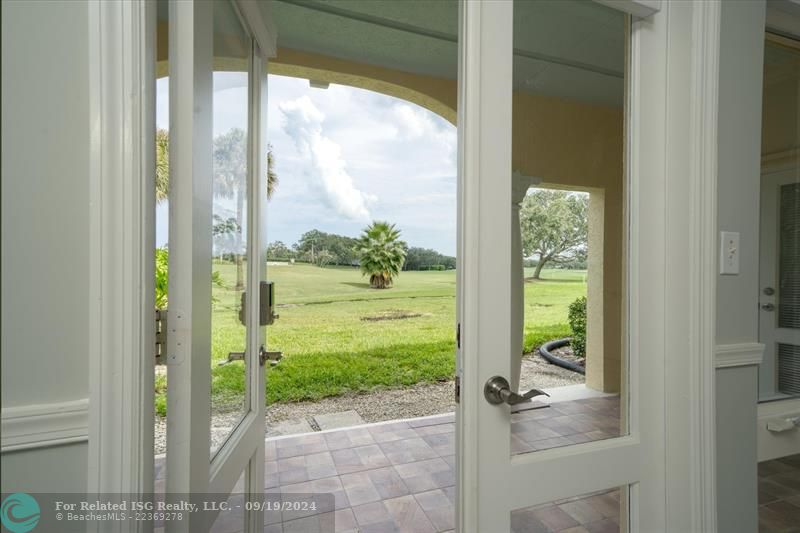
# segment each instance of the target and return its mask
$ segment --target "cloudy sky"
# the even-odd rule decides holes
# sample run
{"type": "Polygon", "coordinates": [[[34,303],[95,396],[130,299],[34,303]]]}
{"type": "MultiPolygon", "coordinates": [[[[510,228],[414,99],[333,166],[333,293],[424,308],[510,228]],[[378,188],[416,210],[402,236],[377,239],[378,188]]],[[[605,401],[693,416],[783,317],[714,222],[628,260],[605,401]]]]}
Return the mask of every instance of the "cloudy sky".
{"type": "MultiPolygon", "coordinates": [[[[307,80],[271,75],[269,79],[269,109],[268,132],[275,156],[279,185],[269,206],[268,240],[293,244],[302,233],[314,229],[356,237],[371,220],[387,220],[397,224],[409,245],[432,248],[449,255],[456,255],[456,128],[435,114],[413,104],[387,96],[349,87],[332,85],[327,89],[310,88],[307,80]]],[[[236,73],[215,73],[215,135],[246,124],[246,91],[236,73]]],[[[168,127],[167,80],[158,81],[157,124],[164,129],[168,127]]],[[[161,205],[158,214],[158,243],[163,244],[167,241],[166,206],[161,205]]]]}

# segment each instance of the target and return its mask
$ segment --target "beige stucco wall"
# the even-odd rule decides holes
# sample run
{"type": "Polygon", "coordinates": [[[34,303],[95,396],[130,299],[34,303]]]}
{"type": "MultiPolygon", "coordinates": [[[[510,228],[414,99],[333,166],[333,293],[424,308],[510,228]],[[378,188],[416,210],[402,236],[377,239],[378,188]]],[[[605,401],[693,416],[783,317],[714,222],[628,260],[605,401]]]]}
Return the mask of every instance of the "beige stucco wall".
{"type": "MultiPolygon", "coordinates": [[[[514,110],[512,168],[526,175],[542,178],[542,186],[583,190],[596,193],[590,206],[593,231],[590,241],[603,243],[601,254],[595,250],[590,259],[600,264],[589,271],[589,330],[586,384],[595,389],[612,392],[620,389],[623,301],[623,226],[623,113],[621,108],[606,107],[528,93],[515,93],[513,97],[514,110]]],[[[455,80],[414,74],[322,55],[281,48],[270,62],[270,73],[318,80],[364,88],[413,102],[434,112],[456,124],[457,86],[455,80]]]]}

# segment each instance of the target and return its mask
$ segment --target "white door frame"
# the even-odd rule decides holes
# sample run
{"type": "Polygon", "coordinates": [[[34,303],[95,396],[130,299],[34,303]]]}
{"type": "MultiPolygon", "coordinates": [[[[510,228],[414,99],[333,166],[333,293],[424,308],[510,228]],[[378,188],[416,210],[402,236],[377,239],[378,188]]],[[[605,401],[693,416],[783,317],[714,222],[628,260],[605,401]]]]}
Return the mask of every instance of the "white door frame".
{"type": "MultiPolygon", "coordinates": [[[[671,24],[640,22],[649,29],[641,34],[639,46],[659,49],[655,63],[640,65],[653,76],[641,78],[639,111],[629,133],[633,147],[638,141],[640,157],[631,159],[632,171],[649,172],[663,178],[664,201],[658,214],[664,225],[664,245],[647,259],[664,272],[671,291],[667,296],[662,286],[651,289],[663,304],[658,307],[662,326],[648,338],[658,350],[670,350],[664,382],[667,392],[667,437],[663,465],[669,473],[665,512],[671,530],[714,531],[715,523],[713,341],[715,277],[716,219],[716,115],[720,12],[719,1],[693,3],[664,2],[662,8],[671,24]],[[681,88],[678,82],[688,67],[693,74],[689,86],[681,88]],[[690,412],[689,423],[678,415],[690,412]]],[[[109,2],[89,1],[90,72],[92,92],[92,140],[90,190],[92,280],[99,280],[91,285],[90,376],[89,491],[142,494],[152,488],[152,350],[154,336],[151,318],[154,221],[152,217],[154,142],[150,137],[154,127],[154,36],[155,14],[153,1],[109,2]]],[[[466,493],[458,519],[464,531],[475,522],[478,507],[472,493],[466,493]]],[[[119,522],[119,531],[147,531],[147,523],[119,522]]],[[[476,32],[481,21],[469,16],[466,28],[476,32]]],[[[463,261],[475,260],[477,250],[465,248],[463,261]]],[[[473,83],[472,90],[479,90],[476,77],[467,74],[462,83],[473,83]]],[[[476,465],[460,465],[462,475],[470,475],[476,465]]],[[[462,240],[466,219],[461,209],[459,236],[462,240]]],[[[462,186],[459,194],[466,202],[471,193],[462,186]]],[[[460,286],[470,278],[459,269],[460,286]]],[[[461,136],[460,149],[470,145],[468,139],[461,136]]],[[[481,154],[470,153],[476,165],[481,154]]],[[[463,388],[476,386],[465,381],[463,388]]]]}
{"type": "Polygon", "coordinates": [[[793,328],[780,328],[778,320],[780,316],[779,261],[779,249],[780,245],[778,231],[780,224],[780,186],[796,183],[796,168],[790,168],[782,170],[761,173],[760,196],[759,259],[759,342],[764,346],[762,363],[759,367],[759,401],[793,400],[798,397],[777,391],[778,364],[776,348],[779,343],[800,345],[800,331],[793,328]],[[773,287],[775,291],[774,295],[767,295],[762,291],[769,286],[773,287]],[[763,305],[771,302],[774,306],[772,311],[764,310],[763,305]],[[765,396],[767,389],[770,394],[765,396]]]}
{"type": "MultiPolygon", "coordinates": [[[[716,262],[717,109],[720,2],[710,1],[693,3],[665,2],[660,12],[647,19],[636,20],[631,44],[630,119],[627,128],[631,180],[630,239],[631,244],[629,322],[631,350],[659,359],[663,365],[663,388],[643,397],[634,380],[629,393],[640,401],[631,411],[631,435],[613,441],[590,444],[600,453],[642,444],[663,460],[638,466],[639,472],[620,472],[620,483],[646,478],[663,481],[663,499],[651,500],[630,518],[633,532],[646,524],[660,524],[663,531],[714,531],[716,527],[715,474],[714,361],[716,262]],[[664,421],[660,431],[637,432],[641,418],[652,416],[664,421]],[[649,284],[651,276],[661,281],[649,284]]],[[[459,485],[457,524],[461,531],[483,531],[507,523],[507,509],[499,514],[493,505],[515,508],[517,501],[493,502],[487,492],[479,499],[481,478],[492,486],[526,487],[538,493],[545,490],[529,480],[516,479],[514,469],[498,474],[480,465],[481,448],[498,445],[490,436],[509,429],[484,415],[481,427],[474,414],[486,407],[482,392],[485,379],[477,367],[479,354],[508,352],[508,346],[489,345],[477,336],[478,324],[510,318],[506,290],[480,291],[479,276],[508,276],[508,264],[481,249],[481,243],[511,238],[506,219],[480,213],[478,199],[496,193],[479,175],[510,175],[511,139],[503,125],[510,125],[511,107],[502,93],[487,99],[497,86],[485,80],[511,79],[511,62],[494,62],[498,49],[510,49],[510,35],[500,39],[496,33],[482,35],[488,26],[508,23],[510,6],[487,8],[487,3],[462,3],[459,104],[460,181],[459,196],[459,304],[461,336],[458,371],[462,389],[457,421],[459,485]]],[[[509,375],[502,361],[497,363],[497,375],[509,375]]],[[[635,376],[640,362],[632,357],[630,373],[635,376]]]]}
{"type": "MultiPolygon", "coordinates": [[[[90,171],[90,289],[89,369],[88,493],[145,497],[154,490],[154,388],[155,327],[154,312],[155,184],[155,99],[156,3],[152,0],[111,1],[88,0],[91,134],[90,171]]],[[[265,16],[265,5],[251,0],[235,0],[264,56],[276,55],[276,30],[265,16]]],[[[103,525],[120,532],[144,532],[153,530],[152,522],[122,521],[103,525]]],[[[261,115],[261,130],[252,134],[262,145],[258,153],[266,153],[266,105],[255,111],[261,115]]],[[[255,73],[260,81],[266,81],[266,65],[260,61],[255,73]]],[[[266,87],[262,87],[262,98],[266,98],[266,87]]],[[[258,175],[263,175],[263,168],[257,168],[258,175]]],[[[264,489],[251,485],[250,490],[264,489]]],[[[263,219],[258,226],[263,230],[263,219]]]]}
{"type": "MultiPolygon", "coordinates": [[[[166,360],[169,370],[167,444],[166,497],[211,493],[230,494],[244,471],[246,485],[256,496],[263,494],[265,421],[264,400],[265,370],[260,360],[260,347],[265,345],[264,328],[259,325],[259,285],[266,279],[264,214],[267,184],[261,179],[265,154],[261,120],[264,107],[259,100],[264,92],[263,57],[247,20],[242,20],[250,49],[248,64],[248,95],[247,248],[250,259],[247,263],[245,377],[247,381],[246,412],[219,450],[209,459],[211,421],[210,396],[211,374],[210,367],[211,343],[212,175],[214,4],[210,2],[188,2],[173,0],[170,4],[170,187],[170,302],[166,360]]],[[[167,531],[201,531],[211,527],[216,513],[191,513],[188,520],[166,523],[167,531]]],[[[263,512],[239,509],[245,513],[248,532],[263,530],[263,512]]],[[[231,8],[238,11],[238,6],[231,2],[231,8]]]]}
{"type": "MultiPolygon", "coordinates": [[[[88,1],[91,148],[90,157],[90,290],[89,369],[88,494],[146,495],[153,492],[154,350],[154,310],[155,184],[155,44],[156,10],[153,1],[120,2],[88,1]]],[[[152,522],[121,521],[105,525],[116,531],[152,531],[152,522]]]]}

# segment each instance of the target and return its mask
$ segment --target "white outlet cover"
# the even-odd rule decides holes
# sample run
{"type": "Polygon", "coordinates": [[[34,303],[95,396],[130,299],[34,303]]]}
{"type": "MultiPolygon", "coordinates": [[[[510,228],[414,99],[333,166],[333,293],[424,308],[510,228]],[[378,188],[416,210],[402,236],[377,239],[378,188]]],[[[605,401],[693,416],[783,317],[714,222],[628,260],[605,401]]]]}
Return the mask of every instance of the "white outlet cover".
{"type": "Polygon", "coordinates": [[[735,275],[739,274],[740,266],[740,234],[737,232],[722,231],[720,238],[720,274],[725,275],[735,275]]]}

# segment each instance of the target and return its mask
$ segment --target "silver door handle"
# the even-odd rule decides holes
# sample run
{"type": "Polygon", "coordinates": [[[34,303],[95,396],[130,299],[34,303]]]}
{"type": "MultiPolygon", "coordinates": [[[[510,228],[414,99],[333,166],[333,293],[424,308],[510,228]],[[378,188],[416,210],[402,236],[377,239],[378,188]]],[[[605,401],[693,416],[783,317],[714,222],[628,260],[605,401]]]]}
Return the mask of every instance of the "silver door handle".
{"type": "Polygon", "coordinates": [[[775,310],[775,305],[771,303],[765,303],[767,304],[762,304],[761,307],[762,310],[771,312],[775,310]]]}
{"type": "Polygon", "coordinates": [[[530,402],[532,398],[540,395],[549,396],[546,392],[538,389],[532,389],[523,394],[516,393],[510,390],[510,385],[506,379],[500,376],[495,376],[487,380],[484,389],[484,396],[489,403],[495,405],[506,403],[509,405],[516,405],[521,403],[530,402]]]}
{"type": "Polygon", "coordinates": [[[245,352],[229,352],[227,360],[221,361],[217,366],[224,366],[231,363],[235,361],[244,361],[245,357],[245,352]]]}

